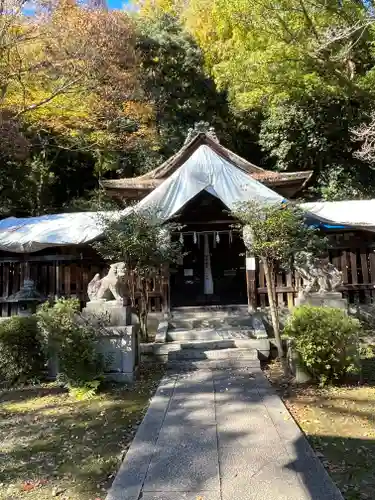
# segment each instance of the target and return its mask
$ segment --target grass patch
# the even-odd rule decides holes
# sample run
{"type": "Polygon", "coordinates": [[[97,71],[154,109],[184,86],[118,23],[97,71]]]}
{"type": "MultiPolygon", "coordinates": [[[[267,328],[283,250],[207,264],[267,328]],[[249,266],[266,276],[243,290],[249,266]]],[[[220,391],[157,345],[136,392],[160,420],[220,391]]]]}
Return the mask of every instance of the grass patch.
{"type": "Polygon", "coordinates": [[[0,394],[0,500],[28,499],[33,500],[49,500],[54,496],[66,500],[95,500],[104,498],[118,468],[120,462],[130,443],[160,379],[162,371],[152,374],[146,373],[132,386],[110,386],[92,399],[84,401],[77,401],[71,398],[66,391],[54,385],[44,385],[36,388],[30,387],[5,391],[0,394]]]}
{"type": "Polygon", "coordinates": [[[369,374],[363,385],[353,385],[329,387],[322,389],[312,386],[296,386],[291,379],[283,377],[281,368],[278,363],[271,364],[265,372],[279,393],[292,415],[306,435],[322,462],[341,491],[346,500],[374,499],[375,477],[375,388],[373,384],[373,375],[375,371],[375,360],[366,359],[366,367],[369,374]]]}

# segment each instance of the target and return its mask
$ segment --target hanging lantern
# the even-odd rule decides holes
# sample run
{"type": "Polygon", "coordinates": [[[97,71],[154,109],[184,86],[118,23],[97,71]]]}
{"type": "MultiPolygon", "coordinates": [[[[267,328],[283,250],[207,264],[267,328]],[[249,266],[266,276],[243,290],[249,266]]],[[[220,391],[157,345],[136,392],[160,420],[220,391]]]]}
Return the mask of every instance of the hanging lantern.
{"type": "Polygon", "coordinates": [[[220,235],[217,231],[216,236],[216,242],[219,243],[220,243],[220,235]]]}
{"type": "Polygon", "coordinates": [[[193,238],[194,244],[197,244],[197,234],[195,231],[193,234],[193,238]]]}
{"type": "Polygon", "coordinates": [[[184,242],[184,238],[182,233],[180,233],[180,237],[179,240],[182,245],[184,242]]]}

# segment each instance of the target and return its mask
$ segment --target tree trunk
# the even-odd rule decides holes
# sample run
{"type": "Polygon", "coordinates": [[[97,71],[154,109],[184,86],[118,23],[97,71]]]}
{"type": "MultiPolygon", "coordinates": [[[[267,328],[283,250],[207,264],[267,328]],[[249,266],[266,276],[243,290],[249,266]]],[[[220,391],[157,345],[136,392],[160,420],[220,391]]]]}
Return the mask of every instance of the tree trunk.
{"type": "Polygon", "coordinates": [[[271,317],[275,338],[276,343],[280,359],[284,358],[284,351],[281,339],[278,312],[276,301],[276,295],[274,273],[273,267],[268,263],[266,259],[262,259],[264,267],[266,282],[267,289],[270,307],[271,317]]]}
{"type": "Polygon", "coordinates": [[[141,289],[140,312],[139,316],[141,332],[145,342],[148,342],[148,327],[147,323],[148,317],[148,300],[149,296],[148,291],[148,280],[144,278],[141,281],[141,289]]]}
{"type": "Polygon", "coordinates": [[[143,308],[140,311],[139,317],[141,334],[142,337],[145,342],[148,342],[148,334],[147,321],[148,313],[143,308]]]}

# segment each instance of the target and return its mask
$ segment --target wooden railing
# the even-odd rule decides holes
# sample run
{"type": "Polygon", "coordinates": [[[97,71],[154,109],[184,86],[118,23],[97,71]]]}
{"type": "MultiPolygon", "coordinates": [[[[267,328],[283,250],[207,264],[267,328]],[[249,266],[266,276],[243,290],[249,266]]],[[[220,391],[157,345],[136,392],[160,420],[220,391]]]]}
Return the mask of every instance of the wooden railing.
{"type": "MultiPolygon", "coordinates": [[[[343,283],[339,290],[350,303],[361,303],[368,304],[375,301],[375,247],[371,235],[364,233],[360,236],[354,233],[344,233],[331,236],[331,243],[333,247],[329,252],[330,261],[342,272],[343,283]]],[[[297,272],[282,272],[277,275],[276,292],[278,305],[283,306],[292,307],[296,296],[302,285],[302,281],[297,272]]],[[[261,263],[257,263],[257,306],[264,307],[268,305],[268,298],[263,267],[261,263]]]]}
{"type": "MultiPolygon", "coordinates": [[[[0,316],[9,316],[17,313],[17,304],[9,301],[9,297],[19,290],[27,272],[36,285],[37,291],[46,297],[77,297],[84,306],[87,300],[87,285],[96,273],[104,275],[108,266],[90,251],[84,249],[70,248],[59,254],[52,254],[52,250],[39,255],[33,254],[26,256],[14,254],[10,255],[4,254],[0,255],[0,316]]],[[[345,297],[352,303],[371,303],[375,301],[375,245],[372,233],[344,233],[331,236],[332,248],[329,253],[331,262],[343,273],[343,284],[340,289],[345,297]]],[[[150,282],[149,303],[151,311],[167,311],[169,302],[169,281],[167,268],[157,272],[150,282]]],[[[291,308],[302,282],[296,272],[284,272],[277,275],[276,292],[278,305],[291,308]]],[[[265,307],[269,304],[263,267],[258,261],[254,276],[253,299],[256,306],[265,307]]]]}
{"type": "MultiPolygon", "coordinates": [[[[19,291],[27,274],[35,282],[36,288],[45,298],[68,297],[78,298],[83,306],[87,301],[87,286],[96,273],[104,276],[107,268],[106,264],[96,259],[94,260],[72,254],[72,255],[29,255],[26,262],[22,257],[0,257],[0,316],[7,317],[17,313],[18,305],[9,299],[13,294],[19,291]]],[[[168,281],[165,276],[165,272],[161,271],[151,278],[149,285],[149,305],[151,311],[160,311],[167,307],[168,289],[168,281]]]]}

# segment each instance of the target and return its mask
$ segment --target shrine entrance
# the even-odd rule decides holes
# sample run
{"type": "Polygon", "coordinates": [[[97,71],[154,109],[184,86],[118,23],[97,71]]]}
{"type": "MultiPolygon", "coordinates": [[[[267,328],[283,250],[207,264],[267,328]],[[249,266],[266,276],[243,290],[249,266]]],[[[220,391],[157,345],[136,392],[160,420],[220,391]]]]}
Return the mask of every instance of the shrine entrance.
{"type": "Polygon", "coordinates": [[[183,306],[206,305],[247,304],[247,297],[245,267],[245,260],[243,244],[239,234],[231,231],[224,231],[210,232],[181,233],[184,240],[184,249],[186,254],[179,264],[170,269],[171,303],[172,307],[183,306]]]}
{"type": "Polygon", "coordinates": [[[247,304],[247,296],[245,258],[245,248],[240,234],[233,226],[235,221],[231,218],[227,208],[215,197],[206,192],[201,194],[188,204],[177,219],[183,226],[182,231],[174,236],[182,242],[184,255],[179,262],[170,268],[170,294],[172,307],[214,305],[247,304]]]}

